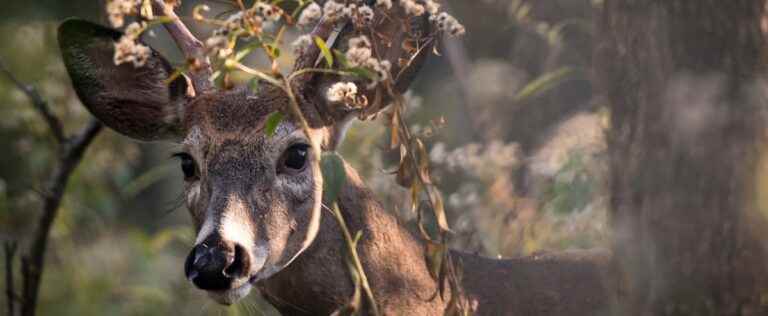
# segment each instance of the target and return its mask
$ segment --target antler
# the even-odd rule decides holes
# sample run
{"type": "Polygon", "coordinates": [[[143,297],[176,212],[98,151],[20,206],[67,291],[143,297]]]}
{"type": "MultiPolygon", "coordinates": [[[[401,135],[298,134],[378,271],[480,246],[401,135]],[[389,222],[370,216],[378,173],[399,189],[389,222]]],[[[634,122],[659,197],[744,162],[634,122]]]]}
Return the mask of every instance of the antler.
{"type": "Polygon", "coordinates": [[[326,41],[328,40],[332,33],[336,24],[335,22],[328,21],[324,16],[313,29],[310,35],[312,42],[296,59],[294,66],[294,72],[307,68],[314,67],[320,53],[320,49],[315,42],[315,38],[318,37],[326,41]]]}
{"type": "Polygon", "coordinates": [[[166,16],[172,20],[168,23],[163,23],[166,29],[191,65],[189,75],[196,94],[200,94],[214,88],[210,80],[213,72],[209,59],[205,53],[203,43],[198,39],[194,35],[174,12],[173,5],[168,3],[164,0],[153,0],[153,10],[161,12],[166,16]]]}
{"type": "MultiPolygon", "coordinates": [[[[391,8],[378,7],[375,18],[363,26],[345,16],[340,22],[321,20],[310,34],[313,41],[297,58],[294,71],[315,67],[320,51],[314,40],[317,37],[326,40],[331,49],[340,49],[346,46],[350,38],[364,35],[371,40],[373,55],[382,62],[388,62],[391,66],[389,79],[372,89],[362,88],[361,94],[370,102],[362,111],[362,116],[368,116],[376,113],[391,102],[392,96],[404,92],[412,82],[415,76],[432,50],[435,40],[433,31],[427,15],[414,16],[407,13],[401,2],[395,2],[391,8]],[[336,26],[340,31],[334,42],[329,42],[336,26]]],[[[302,107],[313,107],[330,125],[350,115],[350,108],[333,105],[325,100],[325,89],[337,82],[351,80],[337,73],[317,73],[313,75],[304,74],[298,82],[298,91],[308,91],[315,94],[317,102],[303,102],[302,107]]],[[[364,1],[365,4],[373,1],[364,1]]],[[[337,63],[334,67],[340,67],[337,63]]]]}

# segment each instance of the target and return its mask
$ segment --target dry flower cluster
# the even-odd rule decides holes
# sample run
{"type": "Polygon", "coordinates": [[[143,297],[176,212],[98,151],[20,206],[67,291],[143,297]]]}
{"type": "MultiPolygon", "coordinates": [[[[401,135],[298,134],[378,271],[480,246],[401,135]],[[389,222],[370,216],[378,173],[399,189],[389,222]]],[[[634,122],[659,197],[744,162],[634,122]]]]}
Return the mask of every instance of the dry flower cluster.
{"type": "Polygon", "coordinates": [[[140,35],[146,28],[146,24],[142,22],[133,22],[125,29],[125,35],[121,37],[119,41],[115,43],[114,64],[119,65],[125,63],[132,63],[136,67],[140,67],[144,65],[151,53],[151,49],[138,41],[140,35]]]}

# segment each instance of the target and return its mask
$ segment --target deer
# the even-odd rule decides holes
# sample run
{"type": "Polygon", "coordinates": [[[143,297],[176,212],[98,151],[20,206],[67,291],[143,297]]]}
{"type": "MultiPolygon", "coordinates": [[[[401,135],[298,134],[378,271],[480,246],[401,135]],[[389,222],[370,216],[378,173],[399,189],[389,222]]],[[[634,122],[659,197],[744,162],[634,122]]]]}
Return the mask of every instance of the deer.
{"type": "MultiPolygon", "coordinates": [[[[265,120],[274,111],[288,111],[291,95],[264,83],[255,90],[247,88],[219,89],[211,83],[212,68],[200,42],[174,12],[174,8],[160,0],[154,0],[153,6],[172,20],[164,25],[185,57],[199,62],[184,75],[173,78],[171,63],[153,49],[146,63],[139,67],[113,63],[114,43],[122,36],[120,31],[81,19],[69,19],[59,26],[58,37],[61,53],[76,94],[91,114],[117,133],[139,141],[177,143],[182,149],[178,156],[185,183],[185,201],[197,233],[195,242],[183,266],[185,277],[219,304],[232,305],[255,289],[283,315],[328,315],[345,305],[355,290],[346,262],[340,225],[323,211],[323,186],[318,153],[312,150],[315,145],[323,151],[334,151],[342,141],[345,125],[358,113],[332,106],[324,96],[324,89],[339,79],[338,74],[306,72],[292,89],[309,128],[305,130],[294,115],[280,122],[271,136],[265,133],[265,120]]],[[[461,267],[462,275],[459,286],[474,315],[597,315],[611,312],[615,292],[610,255],[602,252],[576,251],[507,259],[488,258],[452,249],[447,255],[461,267]]],[[[384,209],[353,167],[344,162],[346,180],[337,197],[338,206],[351,231],[363,232],[356,248],[382,315],[445,315],[450,296],[437,295],[443,285],[429,273],[424,243],[392,213],[384,209]]],[[[431,24],[426,18],[407,17],[397,1],[384,17],[377,18],[369,30],[376,49],[392,66],[394,92],[405,92],[432,51],[431,24]],[[424,49],[410,51],[399,44],[410,38],[424,49]]],[[[310,34],[327,40],[334,47],[339,47],[350,34],[349,22],[342,22],[340,27],[320,22],[310,34]],[[338,41],[328,40],[335,31],[338,41]]],[[[296,59],[295,71],[311,67],[320,59],[320,50],[315,43],[296,59]]],[[[385,95],[381,108],[393,100],[385,95]]],[[[373,100],[376,92],[367,92],[373,100]]]]}

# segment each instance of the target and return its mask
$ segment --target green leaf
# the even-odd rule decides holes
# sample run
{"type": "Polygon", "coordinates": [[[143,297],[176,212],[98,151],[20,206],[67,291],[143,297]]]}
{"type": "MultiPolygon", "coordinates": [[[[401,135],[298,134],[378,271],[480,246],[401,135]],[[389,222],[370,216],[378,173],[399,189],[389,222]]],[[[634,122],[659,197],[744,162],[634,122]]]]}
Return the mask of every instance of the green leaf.
{"type": "Polygon", "coordinates": [[[346,70],[348,71],[359,77],[366,79],[372,80],[376,78],[376,74],[370,70],[366,68],[360,67],[353,67],[355,68],[350,68],[346,70]]]}
{"type": "Polygon", "coordinates": [[[514,101],[521,101],[544,92],[554,87],[574,72],[574,70],[569,67],[563,67],[544,74],[524,86],[514,97],[514,101]]]}
{"type": "Polygon", "coordinates": [[[323,55],[328,66],[331,67],[333,66],[333,56],[330,50],[325,42],[322,38],[316,36],[314,39],[322,54],[323,55]]]}
{"type": "Polygon", "coordinates": [[[281,112],[277,111],[275,111],[268,116],[265,127],[266,131],[266,134],[270,137],[274,135],[279,124],[283,121],[284,117],[284,116],[281,112]]]}
{"type": "Polygon", "coordinates": [[[336,201],[341,190],[346,181],[346,174],[343,160],[337,152],[328,152],[323,154],[320,162],[323,179],[323,200],[326,205],[331,205],[336,201]]]}
{"type": "Polygon", "coordinates": [[[333,52],[333,53],[338,64],[345,68],[348,68],[349,63],[344,53],[338,50],[334,49],[333,52]]]}

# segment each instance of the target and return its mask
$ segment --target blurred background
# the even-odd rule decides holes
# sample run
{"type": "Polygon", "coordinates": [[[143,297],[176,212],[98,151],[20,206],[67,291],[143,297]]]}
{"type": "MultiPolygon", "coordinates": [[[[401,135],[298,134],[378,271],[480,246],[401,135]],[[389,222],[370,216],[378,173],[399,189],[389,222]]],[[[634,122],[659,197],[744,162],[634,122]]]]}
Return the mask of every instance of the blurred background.
{"type": "MultiPolygon", "coordinates": [[[[608,121],[605,102],[593,96],[589,75],[592,60],[593,12],[600,0],[448,0],[442,2],[467,28],[467,36],[446,42],[441,49],[442,58],[434,55],[408,96],[410,103],[407,117],[414,131],[427,139],[435,177],[444,194],[453,234],[452,247],[492,257],[513,257],[545,251],[609,246],[606,210],[606,147],[604,133],[608,121]]],[[[227,310],[214,304],[183,278],[183,260],[194,240],[191,222],[182,203],[182,175],[176,160],[170,158],[175,145],[138,143],[107,130],[98,136],[71,180],[51,235],[39,306],[40,315],[269,315],[275,312],[254,294],[245,302],[227,310]]],[[[0,12],[0,59],[18,78],[37,87],[72,133],[81,128],[90,117],[73,92],[61,60],[56,39],[56,27],[64,18],[76,16],[107,24],[102,1],[82,0],[35,0],[4,3],[0,12]]],[[[4,78],[0,80],[0,232],[0,241],[15,240],[26,246],[38,215],[42,182],[51,171],[55,153],[54,140],[24,94],[4,78]]],[[[406,224],[412,225],[415,215],[410,213],[406,193],[388,172],[396,168],[397,154],[387,150],[388,134],[382,122],[359,122],[350,130],[341,154],[367,178],[367,182],[392,212],[398,213],[406,224]]],[[[175,49],[160,31],[148,41],[172,60],[180,61],[175,49]]],[[[188,16],[199,1],[185,0],[179,14],[188,16]]],[[[216,12],[224,7],[216,1],[208,1],[216,12]]],[[[200,28],[194,30],[207,37],[210,29],[200,28]]]]}

